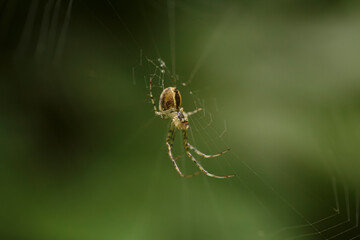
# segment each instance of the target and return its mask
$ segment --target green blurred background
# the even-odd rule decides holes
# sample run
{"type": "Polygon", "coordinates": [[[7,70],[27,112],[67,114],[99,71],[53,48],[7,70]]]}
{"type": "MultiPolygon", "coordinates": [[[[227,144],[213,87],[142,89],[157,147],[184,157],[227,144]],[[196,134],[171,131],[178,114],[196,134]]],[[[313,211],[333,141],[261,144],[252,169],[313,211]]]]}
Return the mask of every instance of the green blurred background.
{"type": "MultiPolygon", "coordinates": [[[[358,1],[332,0],[221,1],[217,0],[197,1],[34,0],[30,1],[0,0],[0,177],[1,181],[0,212],[0,239],[42,240],[85,239],[307,239],[355,239],[360,235],[359,222],[360,148],[360,5],[358,1]],[[231,152],[218,158],[205,160],[197,157],[210,172],[218,175],[236,173],[238,177],[229,179],[214,179],[204,176],[184,180],[178,176],[167,154],[165,139],[169,123],[154,116],[149,98],[148,79],[156,67],[147,61],[146,57],[157,63],[157,58],[162,58],[176,78],[186,112],[201,106],[206,110],[190,119],[190,141],[204,153],[217,153],[230,146],[231,152]]],[[[181,138],[177,136],[174,150],[183,171],[189,173],[196,171],[191,161],[185,158],[181,138]]],[[[165,87],[174,85],[171,76],[155,81],[154,97],[158,100],[163,82],[165,87]]]]}

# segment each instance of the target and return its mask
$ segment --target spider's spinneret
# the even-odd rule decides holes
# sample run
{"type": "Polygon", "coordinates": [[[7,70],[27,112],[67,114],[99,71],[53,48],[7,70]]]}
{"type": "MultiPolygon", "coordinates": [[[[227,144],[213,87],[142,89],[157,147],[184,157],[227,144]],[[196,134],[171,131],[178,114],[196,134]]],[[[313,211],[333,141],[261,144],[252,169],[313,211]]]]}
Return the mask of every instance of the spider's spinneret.
{"type": "Polygon", "coordinates": [[[164,89],[160,96],[159,109],[163,112],[167,112],[167,117],[171,118],[173,122],[178,129],[186,129],[189,127],[188,123],[188,119],[186,113],[182,111],[181,104],[181,96],[179,90],[175,87],[169,87],[165,89],[164,89]]]}

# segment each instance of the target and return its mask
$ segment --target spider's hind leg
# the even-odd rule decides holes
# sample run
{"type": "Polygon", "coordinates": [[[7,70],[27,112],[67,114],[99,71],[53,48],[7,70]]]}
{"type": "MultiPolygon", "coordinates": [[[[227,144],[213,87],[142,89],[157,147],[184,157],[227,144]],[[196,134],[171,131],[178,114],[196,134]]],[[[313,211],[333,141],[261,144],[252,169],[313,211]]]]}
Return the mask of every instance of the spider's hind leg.
{"type": "Polygon", "coordinates": [[[191,151],[192,150],[199,155],[205,158],[208,158],[217,157],[223,154],[228,152],[229,151],[231,150],[229,149],[227,149],[217,154],[209,155],[203,153],[194,147],[189,143],[186,144],[190,147],[191,151]]]}
{"type": "MultiPolygon", "coordinates": [[[[189,149],[191,145],[188,142],[188,132],[187,130],[183,130],[183,136],[184,146],[186,153],[190,159],[194,162],[203,173],[210,177],[217,178],[227,178],[237,176],[234,174],[223,176],[218,176],[208,172],[208,171],[204,169],[202,165],[196,160],[190,152],[189,149]]],[[[210,155],[205,155],[208,156],[212,156],[210,155]]],[[[200,151],[198,152],[202,154],[200,151]]],[[[193,148],[195,149],[194,146],[193,148]]]]}
{"type": "Polygon", "coordinates": [[[174,158],[172,153],[172,149],[174,141],[176,130],[176,128],[173,123],[171,123],[166,140],[166,144],[168,149],[168,152],[169,156],[173,163],[175,168],[180,176],[183,177],[188,178],[199,175],[202,172],[195,172],[194,174],[186,175],[181,172],[176,162],[176,159],[179,157],[174,158]]]}

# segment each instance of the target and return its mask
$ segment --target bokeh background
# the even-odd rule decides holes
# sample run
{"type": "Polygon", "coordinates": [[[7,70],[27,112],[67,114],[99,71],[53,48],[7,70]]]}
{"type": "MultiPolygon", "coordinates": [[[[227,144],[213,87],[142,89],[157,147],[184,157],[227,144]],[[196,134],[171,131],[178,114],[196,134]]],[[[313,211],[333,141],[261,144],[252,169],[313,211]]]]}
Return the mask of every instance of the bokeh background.
{"type": "MultiPolygon", "coordinates": [[[[36,0],[26,1],[0,0],[0,177],[1,181],[0,212],[0,239],[8,240],[75,239],[251,239],[355,239],[360,235],[359,222],[360,149],[360,3],[351,0],[237,1],[197,1],[36,0]],[[216,159],[200,160],[206,169],[218,175],[236,173],[238,177],[222,180],[201,176],[185,180],[178,176],[167,154],[165,140],[169,123],[154,116],[149,97],[148,78],[157,71],[158,58],[164,60],[171,74],[155,80],[154,96],[158,97],[162,88],[176,84],[183,96],[184,110],[189,111],[201,106],[206,110],[191,117],[191,143],[206,153],[217,153],[230,146],[231,152],[216,159]]],[[[197,171],[191,161],[185,158],[181,138],[177,136],[174,152],[181,157],[178,161],[185,173],[197,171]]]]}

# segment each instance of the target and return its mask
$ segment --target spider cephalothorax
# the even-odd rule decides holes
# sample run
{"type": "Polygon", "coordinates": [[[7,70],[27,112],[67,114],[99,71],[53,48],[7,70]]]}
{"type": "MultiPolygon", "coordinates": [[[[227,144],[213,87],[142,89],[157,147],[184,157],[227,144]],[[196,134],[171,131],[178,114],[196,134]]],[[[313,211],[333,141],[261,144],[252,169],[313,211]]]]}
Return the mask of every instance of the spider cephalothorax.
{"type": "Polygon", "coordinates": [[[150,98],[154,108],[154,113],[159,116],[163,118],[170,118],[171,120],[170,128],[166,140],[166,144],[168,149],[168,153],[176,169],[180,176],[185,177],[191,177],[199,174],[200,172],[194,174],[188,175],[184,175],[180,170],[172,153],[172,149],[174,141],[175,135],[177,129],[182,130],[183,135],[183,139],[185,151],[187,155],[199,168],[202,172],[208,176],[216,178],[226,178],[235,176],[236,175],[219,176],[212,174],[205,170],[199,162],[192,155],[189,150],[193,150],[197,154],[205,158],[216,157],[221,155],[229,151],[229,149],[217,154],[211,155],[207,155],[201,152],[191,145],[188,141],[188,132],[189,124],[188,117],[203,109],[199,108],[191,112],[186,113],[181,106],[181,96],[179,90],[175,87],[169,87],[164,89],[160,95],[159,108],[160,111],[157,110],[153,97],[152,92],[152,77],[150,77],[150,82],[149,86],[150,92],[150,98]]]}

